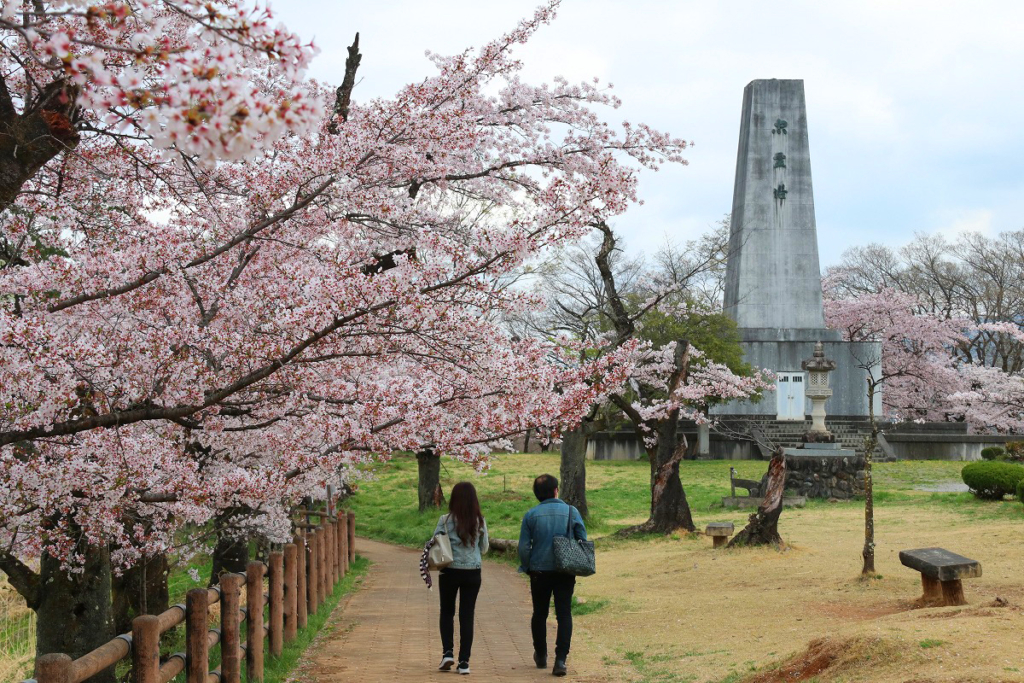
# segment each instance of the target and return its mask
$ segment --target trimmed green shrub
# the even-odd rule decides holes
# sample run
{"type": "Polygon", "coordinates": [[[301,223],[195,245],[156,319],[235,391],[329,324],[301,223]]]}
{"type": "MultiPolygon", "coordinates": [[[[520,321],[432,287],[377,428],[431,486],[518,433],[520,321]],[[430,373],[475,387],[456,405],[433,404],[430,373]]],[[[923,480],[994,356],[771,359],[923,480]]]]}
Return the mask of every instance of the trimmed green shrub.
{"type": "Polygon", "coordinates": [[[1018,500],[1024,503],[1024,479],[1018,483],[1016,491],[1016,496],[1018,500]]]}
{"type": "Polygon", "coordinates": [[[1019,483],[1024,480],[1024,467],[1015,464],[1003,462],[974,462],[965,466],[962,470],[962,478],[964,482],[978,498],[996,500],[1000,500],[1007,494],[1015,494],[1019,483]]]}
{"type": "Polygon", "coordinates": [[[983,460],[990,461],[998,460],[1005,452],[1003,448],[996,446],[983,448],[981,451],[981,456],[983,460]]]}
{"type": "Polygon", "coordinates": [[[1006,460],[1016,462],[1024,462],[1024,441],[1008,442],[1005,447],[1006,460]]]}

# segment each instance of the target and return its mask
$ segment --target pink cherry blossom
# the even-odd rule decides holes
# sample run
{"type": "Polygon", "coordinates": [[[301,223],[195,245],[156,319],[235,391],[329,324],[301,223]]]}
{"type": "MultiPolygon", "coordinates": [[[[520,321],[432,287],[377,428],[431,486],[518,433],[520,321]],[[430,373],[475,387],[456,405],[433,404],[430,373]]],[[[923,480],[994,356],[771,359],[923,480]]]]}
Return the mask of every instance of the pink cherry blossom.
{"type": "Polygon", "coordinates": [[[152,143],[96,134],[36,172],[3,214],[0,323],[0,538],[16,555],[50,552],[74,566],[78,536],[118,546],[115,561],[128,566],[142,554],[167,550],[184,524],[203,524],[225,509],[247,510],[246,524],[279,541],[288,537],[288,507],[306,496],[360,477],[355,464],[426,445],[484,469],[493,445],[537,425],[570,424],[625,381],[640,350],[632,342],[582,364],[552,340],[512,340],[501,320],[538,302],[506,284],[524,262],[589,231],[591,223],[623,213],[637,200],[638,175],[665,162],[681,163],[685,142],[642,125],[610,126],[603,115],[619,101],[591,84],[528,85],[511,52],[554,16],[554,2],[482,49],[434,59],[438,73],[401,89],[393,98],[351,102],[346,116],[325,115],[335,88],[297,80],[312,51],[295,37],[270,26],[268,11],[226,3],[208,18],[205,3],[102,4],[103,21],[90,23],[86,4],[67,3],[26,28],[10,17],[0,27],[18,34],[27,58],[60,33],[71,41],[71,60],[58,68],[82,85],[80,97],[95,126],[127,131],[152,143]],[[180,152],[172,163],[162,150],[180,152]]]}

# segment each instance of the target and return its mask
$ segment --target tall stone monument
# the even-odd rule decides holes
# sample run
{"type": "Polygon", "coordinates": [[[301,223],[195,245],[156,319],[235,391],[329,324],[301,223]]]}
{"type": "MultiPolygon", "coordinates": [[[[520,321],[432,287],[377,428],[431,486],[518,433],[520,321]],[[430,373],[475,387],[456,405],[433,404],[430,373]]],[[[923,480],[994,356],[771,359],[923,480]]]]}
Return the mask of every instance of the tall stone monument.
{"type": "Polygon", "coordinates": [[[831,377],[832,394],[828,406],[829,417],[860,419],[868,415],[865,373],[858,359],[878,358],[878,344],[844,343],[838,331],[825,329],[811,170],[808,124],[803,80],[754,80],[745,87],[739,139],[724,299],[725,312],[737,322],[746,362],[777,373],[777,393],[759,402],[734,402],[715,408],[716,415],[752,418],[768,423],[806,423],[811,407],[806,393],[807,377],[801,362],[813,355],[816,343],[822,342],[824,353],[837,363],[831,377]]]}

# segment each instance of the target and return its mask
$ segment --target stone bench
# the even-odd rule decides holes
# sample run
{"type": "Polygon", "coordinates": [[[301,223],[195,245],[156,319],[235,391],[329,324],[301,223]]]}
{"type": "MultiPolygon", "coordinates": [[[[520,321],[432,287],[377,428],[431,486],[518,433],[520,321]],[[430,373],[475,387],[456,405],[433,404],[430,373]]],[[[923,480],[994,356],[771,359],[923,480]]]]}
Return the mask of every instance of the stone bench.
{"type": "Polygon", "coordinates": [[[926,603],[953,606],[967,604],[963,590],[962,579],[982,576],[981,564],[977,561],[970,559],[941,548],[923,548],[919,549],[900,551],[899,556],[901,564],[921,572],[923,591],[922,601],[926,603]]]}
{"type": "Polygon", "coordinates": [[[713,538],[713,548],[719,548],[726,544],[729,538],[734,532],[734,524],[730,522],[713,522],[706,526],[705,534],[713,538]]]}

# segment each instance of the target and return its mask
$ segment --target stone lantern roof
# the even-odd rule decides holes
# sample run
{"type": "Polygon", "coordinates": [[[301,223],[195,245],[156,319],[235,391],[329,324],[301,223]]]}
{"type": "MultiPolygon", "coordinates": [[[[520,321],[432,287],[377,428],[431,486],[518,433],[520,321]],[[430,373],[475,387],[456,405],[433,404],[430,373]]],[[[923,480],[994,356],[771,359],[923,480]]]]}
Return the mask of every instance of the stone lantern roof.
{"type": "Polygon", "coordinates": [[[806,371],[829,372],[836,369],[837,365],[836,361],[825,358],[824,349],[822,342],[818,341],[815,345],[812,358],[801,361],[801,368],[806,371]]]}

